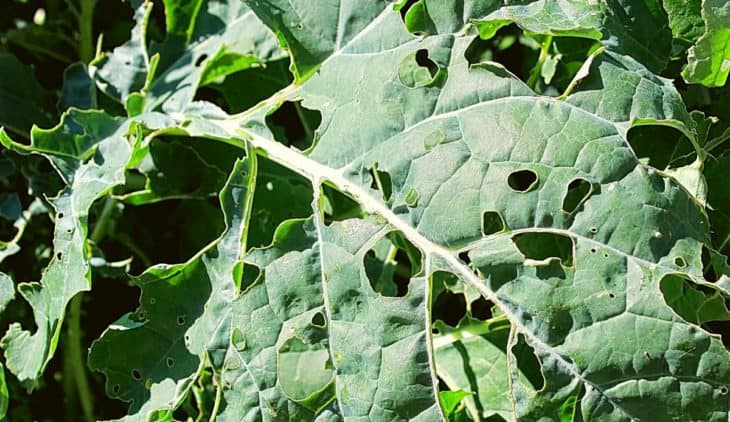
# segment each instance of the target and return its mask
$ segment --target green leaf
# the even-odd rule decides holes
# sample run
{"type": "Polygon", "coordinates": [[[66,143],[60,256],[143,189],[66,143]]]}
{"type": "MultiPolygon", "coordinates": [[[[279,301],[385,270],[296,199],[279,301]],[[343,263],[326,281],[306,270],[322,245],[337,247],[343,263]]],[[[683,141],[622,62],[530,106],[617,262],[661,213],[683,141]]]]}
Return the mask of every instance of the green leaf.
{"type": "MultiPolygon", "coordinates": [[[[709,242],[705,212],[679,184],[637,161],[626,140],[626,119],[631,120],[632,100],[624,91],[613,96],[621,101],[588,111],[568,103],[540,97],[495,64],[471,65],[463,58],[470,38],[451,34],[418,38],[405,36],[398,12],[386,12],[330,55],[314,75],[296,90],[282,93],[282,100],[302,97],[304,107],[322,111],[322,125],[313,149],[302,154],[230,120],[220,123],[232,136],[245,131],[244,138],[272,159],[312,179],[316,187],[325,180],[400,231],[425,256],[424,274],[439,270],[452,272],[498,307],[515,331],[505,347],[510,367],[511,393],[517,418],[563,417],[574,409],[584,419],[629,419],[687,417],[701,419],[727,414],[728,400],[722,393],[730,372],[730,355],[718,339],[675,314],[658,285],[663,276],[679,272],[695,282],[702,281],[701,249],[709,242]],[[414,87],[404,84],[397,71],[405,58],[421,49],[447,78],[445,82],[414,87]],[[542,389],[521,380],[515,370],[519,345],[533,349],[546,381],[542,389]],[[571,214],[560,210],[574,180],[583,180],[593,187],[571,214]],[[485,211],[498,212],[507,230],[499,234],[484,236],[481,222],[485,211]],[[386,200],[374,186],[372,169],[390,174],[392,195],[386,200]],[[522,246],[537,238],[543,239],[539,251],[522,246]],[[419,193],[417,204],[406,200],[412,191],[419,193]],[[701,362],[714,361],[712,369],[701,362]],[[571,245],[565,250],[551,245],[571,245]],[[460,259],[467,254],[470,265],[460,259]],[[433,137],[441,142],[424,141],[433,137]]],[[[329,286],[335,279],[326,262],[338,262],[339,271],[353,271],[349,255],[326,247],[322,253],[329,286]]],[[[372,396],[359,387],[355,397],[349,379],[336,376],[337,397],[369,403],[372,396]]],[[[642,98],[639,111],[662,111],[646,119],[660,123],[672,109],[654,108],[642,98]]],[[[339,405],[344,415],[365,416],[365,408],[339,405]]],[[[655,102],[663,102],[662,82],[647,92],[655,102]]],[[[360,247],[358,230],[349,229],[351,239],[345,251],[360,247]]],[[[333,360],[339,375],[351,367],[348,360],[333,360]]],[[[332,228],[320,223],[325,237],[332,228]]],[[[346,219],[342,225],[363,223],[346,219]]]]}
{"type": "Polygon", "coordinates": [[[29,386],[40,376],[54,353],[57,345],[66,305],[76,293],[89,290],[89,265],[84,248],[87,234],[88,211],[95,199],[105,194],[115,185],[123,182],[123,173],[131,154],[131,148],[125,136],[130,123],[107,116],[101,112],[72,110],[63,116],[61,123],[56,127],[48,130],[34,129],[31,134],[31,147],[15,143],[6,136],[0,136],[4,146],[22,153],[42,154],[54,164],[66,183],[66,187],[51,201],[55,212],[55,225],[53,245],[53,256],[40,281],[19,284],[19,291],[32,307],[37,330],[33,333],[22,329],[19,323],[11,324],[1,343],[4,349],[8,369],[29,386]]]}
{"type": "Polygon", "coordinates": [[[611,0],[604,2],[565,0],[536,0],[523,5],[505,6],[485,16],[472,16],[478,19],[477,25],[483,38],[489,38],[495,34],[498,29],[511,23],[515,23],[525,30],[542,34],[589,38],[599,40],[612,51],[630,56],[655,72],[661,71],[666,65],[670,55],[672,36],[665,11],[658,0],[611,0]]]}
{"type": "Polygon", "coordinates": [[[273,34],[257,20],[254,14],[241,3],[210,0],[191,2],[169,0],[164,2],[167,27],[167,38],[161,43],[152,43],[148,46],[145,40],[152,3],[146,1],[137,9],[136,16],[137,23],[132,32],[131,40],[114,50],[113,54],[97,59],[94,64],[97,82],[106,94],[126,104],[132,115],[145,111],[163,109],[170,113],[182,111],[192,103],[198,87],[214,82],[236,72],[282,57],[282,52],[278,49],[273,34]],[[129,97],[135,101],[131,105],[128,101],[129,97]]]}
{"type": "MultiPolygon", "coordinates": [[[[246,4],[274,31],[282,47],[289,51],[292,58],[291,67],[296,82],[300,82],[308,78],[327,57],[340,50],[356,36],[369,33],[367,29],[371,22],[393,16],[388,3],[379,1],[359,3],[338,2],[313,4],[306,0],[245,0],[246,4]]],[[[381,34],[388,38],[393,34],[381,34]]]]}
{"type": "MultiPolygon", "coordinates": [[[[26,204],[47,204],[55,231],[26,240],[30,247],[6,262],[14,276],[34,273],[50,258],[39,283],[18,284],[36,324],[20,313],[1,342],[8,367],[26,387],[57,388],[41,374],[56,350],[67,301],[95,285],[94,298],[119,291],[105,277],[128,279],[141,291],[137,309],[118,318],[91,346],[87,366],[104,375],[106,395],[129,404],[124,420],[445,420],[727,420],[730,407],[730,353],[718,333],[729,322],[730,270],[725,258],[730,230],[723,178],[727,153],[722,90],[674,88],[683,47],[694,41],[696,10],[681,12],[672,0],[385,1],[209,0],[157,2],[134,0],[135,18],[132,40],[90,64],[90,76],[106,97],[94,104],[93,89],[77,65],[69,69],[60,105],[101,106],[107,111],[69,109],[55,129],[32,129],[30,144],[17,143],[0,131],[8,163],[0,162],[0,221],[28,221],[26,204]],[[91,211],[97,199],[108,195],[101,218],[91,211]],[[84,94],[71,96],[76,79],[84,94]],[[59,177],[42,168],[49,162],[59,177]],[[284,67],[288,51],[292,76],[284,67]]],[[[63,386],[81,392],[69,401],[66,419],[73,419],[76,398],[84,404],[100,397],[83,392],[83,379],[63,375],[63,386]]],[[[115,308],[80,321],[86,331],[115,308]]],[[[0,411],[7,398],[0,378],[0,411]]],[[[17,236],[0,253],[11,253],[17,236]]]]}
{"type": "Polygon", "coordinates": [[[682,75],[688,83],[698,83],[710,87],[720,87],[724,85],[730,72],[730,23],[730,4],[722,0],[702,0],[702,17],[705,23],[705,31],[694,46],[688,50],[687,66],[682,70],[682,75]]]}
{"type": "Polygon", "coordinates": [[[675,42],[679,43],[682,50],[695,43],[704,33],[704,22],[701,15],[701,0],[663,0],[663,6],[667,13],[669,19],[669,23],[675,42]]]}
{"type": "Polygon", "coordinates": [[[96,108],[97,104],[96,97],[96,88],[89,74],[86,66],[80,63],[76,63],[69,66],[64,72],[64,80],[58,103],[58,109],[64,111],[72,107],[83,109],[87,109],[96,108]]]}
{"type": "Polygon", "coordinates": [[[463,398],[468,397],[471,393],[461,390],[455,391],[441,391],[439,394],[439,401],[444,413],[447,418],[455,414],[456,414],[458,406],[461,404],[463,398]]]}

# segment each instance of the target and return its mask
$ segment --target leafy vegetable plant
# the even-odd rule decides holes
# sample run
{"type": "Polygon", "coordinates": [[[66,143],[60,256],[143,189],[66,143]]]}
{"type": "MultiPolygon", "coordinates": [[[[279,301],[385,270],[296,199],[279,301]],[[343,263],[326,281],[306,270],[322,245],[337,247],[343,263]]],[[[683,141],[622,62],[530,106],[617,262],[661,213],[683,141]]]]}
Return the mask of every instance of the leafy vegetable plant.
{"type": "MultiPolygon", "coordinates": [[[[0,379],[0,411],[11,420],[377,420],[507,420],[726,421],[730,417],[729,268],[726,262],[730,225],[726,171],[730,133],[726,83],[730,60],[730,3],[721,0],[331,1],[289,0],[133,0],[120,4],[67,1],[68,13],[49,0],[31,22],[8,24],[0,58],[1,215],[4,226],[0,298],[7,330],[1,342],[7,378],[0,379]],[[132,34],[109,45],[101,37],[93,53],[95,34],[132,34]],[[63,410],[33,398],[63,394],[63,410]],[[44,77],[43,66],[66,68],[62,78],[44,77]],[[75,19],[80,27],[69,37],[62,27],[75,19]],[[65,53],[51,42],[79,47],[65,53]]],[[[19,2],[12,7],[21,14],[32,6],[19,2]]]]}

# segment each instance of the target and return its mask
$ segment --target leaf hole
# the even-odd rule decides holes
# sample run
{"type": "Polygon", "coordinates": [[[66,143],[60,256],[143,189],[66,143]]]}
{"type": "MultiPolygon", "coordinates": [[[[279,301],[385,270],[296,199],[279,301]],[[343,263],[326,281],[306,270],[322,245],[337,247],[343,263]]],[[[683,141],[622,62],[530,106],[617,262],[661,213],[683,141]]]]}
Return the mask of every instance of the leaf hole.
{"type": "Polygon", "coordinates": [[[245,336],[242,330],[235,326],[231,334],[231,343],[236,350],[240,352],[246,349],[247,343],[245,336]]]}
{"type": "Polygon", "coordinates": [[[589,228],[589,232],[593,234],[599,233],[597,232],[599,231],[598,227],[593,226],[589,228]]]}
{"type": "Polygon", "coordinates": [[[687,267],[687,263],[683,256],[676,256],[673,260],[674,265],[680,268],[684,268],[687,267]]]}
{"type": "Polygon", "coordinates": [[[562,204],[562,210],[570,214],[577,210],[590,196],[592,190],[592,186],[586,179],[578,178],[570,182],[562,204]]]}
{"type": "Polygon", "coordinates": [[[194,65],[196,66],[194,67],[200,67],[203,63],[208,57],[208,55],[206,54],[201,54],[196,60],[194,65]]]}
{"type": "Polygon", "coordinates": [[[516,344],[512,347],[512,352],[517,362],[517,366],[522,373],[537,392],[543,389],[545,385],[545,379],[543,374],[542,374],[540,362],[532,347],[527,343],[523,335],[519,334],[516,344]]]}
{"type": "Polygon", "coordinates": [[[417,206],[420,195],[418,191],[415,188],[411,187],[408,191],[405,197],[405,202],[408,207],[413,207],[417,206]]]}
{"type": "Polygon", "coordinates": [[[412,8],[414,4],[418,3],[421,0],[406,0],[406,1],[400,4],[401,5],[396,5],[394,9],[400,12],[401,18],[405,21],[406,16],[408,12],[412,8]]]}
{"type": "Polygon", "coordinates": [[[482,215],[482,235],[487,236],[494,234],[504,231],[506,227],[503,219],[500,213],[496,211],[485,211],[482,215]]]}
{"type": "Polygon", "coordinates": [[[469,306],[472,317],[485,321],[491,319],[493,316],[492,309],[494,305],[483,297],[480,296],[477,300],[473,301],[469,306]]]}
{"type": "Polygon", "coordinates": [[[632,148],[635,152],[637,157],[651,166],[658,169],[665,169],[669,167],[675,168],[690,164],[694,159],[692,158],[694,150],[690,141],[678,130],[667,126],[649,125],[639,125],[630,128],[627,134],[627,139],[632,148]]]}
{"type": "Polygon", "coordinates": [[[493,42],[483,39],[479,36],[475,36],[465,51],[464,56],[470,66],[480,63],[490,61],[493,59],[493,42]]]}
{"type": "Polygon", "coordinates": [[[433,79],[435,76],[439,69],[438,65],[434,61],[429,58],[428,50],[424,49],[420,49],[416,51],[416,57],[415,55],[416,62],[419,66],[427,69],[433,79]]]}
{"type": "Polygon", "coordinates": [[[723,273],[723,269],[726,265],[726,258],[721,254],[712,250],[706,246],[702,246],[702,253],[701,257],[703,266],[703,277],[710,282],[717,282],[723,273]]]}
{"type": "Polygon", "coordinates": [[[597,248],[595,247],[591,247],[590,250],[591,253],[595,253],[597,252],[597,248]]]}
{"type": "Polygon", "coordinates": [[[243,262],[241,261],[234,266],[234,280],[242,293],[248,291],[259,279],[261,274],[261,270],[258,266],[248,263],[243,262]]]}
{"type": "Polygon", "coordinates": [[[458,324],[467,313],[467,305],[465,296],[460,292],[456,292],[461,285],[457,276],[451,273],[442,271],[436,271],[431,278],[432,289],[435,294],[432,300],[432,317],[433,321],[439,320],[452,327],[456,327],[458,324]]]}
{"type": "Polygon", "coordinates": [[[142,375],[140,371],[139,370],[135,368],[136,369],[132,369],[131,374],[134,379],[138,381],[139,381],[142,379],[142,375]]]}
{"type": "Polygon", "coordinates": [[[119,393],[121,389],[121,386],[119,384],[115,384],[114,386],[113,384],[112,391],[114,395],[115,393],[115,395],[119,393]]]}
{"type": "MultiPolygon", "coordinates": [[[[438,64],[430,58],[428,50],[424,49],[420,49],[415,52],[408,55],[402,60],[398,67],[398,77],[400,82],[405,86],[409,88],[419,88],[431,85],[438,79],[437,76],[441,73],[438,64]]],[[[442,83],[445,79],[441,78],[442,83]]]]}
{"type": "Polygon", "coordinates": [[[729,389],[727,386],[723,385],[724,386],[720,386],[718,390],[721,395],[727,395],[729,391],[729,389]]]}
{"type": "Polygon", "coordinates": [[[525,169],[526,170],[519,170],[511,173],[508,177],[507,181],[509,186],[514,190],[518,192],[527,192],[533,190],[538,184],[538,176],[534,171],[525,169]]]}
{"type": "Polygon", "coordinates": [[[613,299],[617,296],[612,292],[608,292],[610,293],[608,294],[609,298],[613,299]]]}
{"type": "Polygon", "coordinates": [[[301,101],[287,101],[282,104],[272,113],[266,117],[266,123],[272,132],[276,140],[289,146],[293,146],[300,150],[304,151],[312,146],[316,136],[315,133],[322,120],[321,112],[303,107],[301,101]]]}
{"type": "Polygon", "coordinates": [[[57,260],[62,260],[63,257],[63,253],[61,252],[57,252],[56,256],[57,260]]]}
{"type": "Polygon", "coordinates": [[[174,358],[170,357],[167,357],[166,360],[166,365],[168,368],[172,368],[174,366],[175,362],[174,358]]]}
{"type": "Polygon", "coordinates": [[[419,273],[421,269],[421,252],[399,232],[391,232],[375,244],[365,255],[363,261],[366,274],[374,291],[386,297],[402,297],[407,294],[409,282],[414,275],[419,273]]]}
{"type": "Polygon", "coordinates": [[[57,219],[62,219],[64,218],[64,214],[63,212],[59,212],[57,215],[57,219]]]}
{"type": "Polygon", "coordinates": [[[178,315],[176,318],[177,325],[182,326],[185,324],[186,320],[186,316],[184,315],[178,315]]]}
{"type": "Polygon", "coordinates": [[[380,192],[382,197],[383,201],[388,202],[392,194],[392,184],[390,175],[388,172],[379,170],[376,162],[369,170],[370,175],[371,179],[371,183],[370,187],[380,192]]]}
{"type": "Polygon", "coordinates": [[[470,266],[471,266],[471,259],[469,256],[469,250],[465,250],[458,253],[458,257],[465,265],[470,266]]]}
{"type": "Polygon", "coordinates": [[[311,320],[311,324],[314,326],[322,328],[326,326],[326,319],[323,313],[322,312],[319,312],[315,313],[311,320]]]}
{"type": "Polygon", "coordinates": [[[573,267],[573,241],[570,237],[554,233],[539,232],[537,233],[524,233],[518,234],[512,237],[514,243],[526,259],[542,261],[552,258],[559,258],[563,266],[569,267],[573,267]]]}
{"type": "Polygon", "coordinates": [[[358,202],[348,195],[341,192],[325,183],[322,183],[322,189],[321,208],[323,209],[325,225],[329,226],[336,221],[343,221],[352,218],[360,218],[365,214],[358,202]]]}
{"type": "Polygon", "coordinates": [[[730,323],[725,320],[730,308],[730,300],[727,300],[714,289],[705,285],[698,284],[682,276],[674,274],[665,276],[660,282],[660,288],[666,304],[672,308],[676,314],[689,323],[700,325],[707,331],[720,335],[725,346],[730,345],[730,323]]]}

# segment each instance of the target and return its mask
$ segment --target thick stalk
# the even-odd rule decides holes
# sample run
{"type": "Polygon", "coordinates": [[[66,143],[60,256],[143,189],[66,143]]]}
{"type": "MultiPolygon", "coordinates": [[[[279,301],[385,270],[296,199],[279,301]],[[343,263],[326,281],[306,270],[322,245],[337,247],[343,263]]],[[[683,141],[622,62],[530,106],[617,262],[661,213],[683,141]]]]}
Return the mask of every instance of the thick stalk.
{"type": "MultiPolygon", "coordinates": [[[[84,420],[90,422],[95,420],[93,406],[94,397],[92,393],[86,371],[85,356],[83,349],[83,334],[81,324],[81,319],[83,300],[83,292],[73,297],[68,310],[66,341],[66,352],[64,357],[65,371],[65,377],[73,380],[77,396],[83,412],[84,420]]],[[[100,217],[96,223],[89,240],[98,244],[106,234],[109,221],[113,213],[115,203],[111,197],[106,197],[100,217]]]]}
{"type": "Polygon", "coordinates": [[[79,54],[81,61],[88,64],[94,57],[94,52],[95,48],[94,44],[93,23],[93,15],[96,4],[96,0],[80,0],[80,7],[78,16],[79,34],[79,54]]]}

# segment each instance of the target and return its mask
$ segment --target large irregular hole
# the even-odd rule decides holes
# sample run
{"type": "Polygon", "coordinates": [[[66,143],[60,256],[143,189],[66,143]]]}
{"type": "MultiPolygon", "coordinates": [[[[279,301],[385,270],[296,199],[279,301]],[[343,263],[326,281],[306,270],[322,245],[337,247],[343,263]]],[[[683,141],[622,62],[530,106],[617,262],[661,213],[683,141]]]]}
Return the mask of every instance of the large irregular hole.
{"type": "Polygon", "coordinates": [[[726,263],[726,257],[720,253],[719,253],[711,249],[703,245],[701,257],[703,268],[703,277],[710,282],[715,282],[725,273],[726,263]]]}
{"type": "MultiPolygon", "coordinates": [[[[465,51],[464,55],[469,65],[473,65],[492,60],[494,55],[493,48],[494,50],[494,42],[491,40],[485,40],[478,36],[476,36],[471,42],[465,51]]],[[[515,41],[514,37],[510,40],[515,41]]]]}
{"type": "Polygon", "coordinates": [[[322,202],[321,206],[324,211],[324,221],[326,225],[330,225],[333,221],[342,221],[351,218],[361,218],[365,214],[360,205],[353,199],[325,183],[322,186],[322,202]]]}
{"type": "Polygon", "coordinates": [[[383,200],[387,202],[390,198],[392,193],[392,184],[390,175],[388,172],[379,170],[376,162],[369,170],[371,178],[371,188],[372,188],[380,192],[383,200]]]}
{"type": "Polygon", "coordinates": [[[267,99],[291,83],[292,75],[288,70],[289,58],[266,63],[266,67],[253,67],[228,75],[222,80],[217,79],[205,86],[198,88],[195,97],[195,101],[206,101],[213,102],[230,114],[240,113],[251,108],[261,101],[267,99]]]}
{"type": "Polygon", "coordinates": [[[367,276],[374,291],[388,297],[404,297],[407,293],[410,279],[421,270],[421,252],[399,232],[392,232],[378,241],[365,255],[363,262],[367,276]]]}
{"type": "Polygon", "coordinates": [[[305,150],[311,147],[315,137],[315,133],[320,124],[322,119],[319,111],[307,109],[302,106],[300,101],[286,101],[275,111],[266,117],[266,122],[277,140],[289,146],[294,146],[300,150],[305,150]]]}
{"type": "Polygon", "coordinates": [[[677,130],[666,126],[647,125],[645,126],[634,126],[628,131],[627,138],[638,158],[645,163],[650,165],[658,169],[674,168],[689,164],[694,160],[694,150],[689,140],[677,130]]]}
{"type": "Polygon", "coordinates": [[[399,11],[404,24],[407,30],[417,36],[423,36],[435,33],[436,29],[434,23],[429,15],[428,10],[425,4],[425,0],[406,0],[394,6],[395,10],[399,11]]]}
{"type": "Polygon", "coordinates": [[[504,221],[499,212],[493,211],[485,211],[482,215],[482,231],[483,235],[487,236],[504,231],[506,227],[504,221]]]}
{"type": "Polygon", "coordinates": [[[679,275],[667,275],[660,282],[660,288],[666,303],[680,316],[688,322],[700,325],[707,330],[721,335],[725,344],[730,340],[730,319],[728,318],[730,302],[721,293],[710,287],[696,284],[679,275]]]}
{"type": "Polygon", "coordinates": [[[517,362],[518,368],[537,392],[543,389],[545,385],[545,380],[541,370],[541,366],[538,358],[535,353],[533,348],[527,343],[523,335],[521,333],[518,337],[517,341],[512,348],[512,352],[517,362]]]}
{"type": "Polygon", "coordinates": [[[512,172],[508,177],[507,182],[510,187],[514,190],[520,192],[527,192],[533,190],[538,184],[538,176],[535,172],[531,170],[526,169],[512,172]]]}
{"type": "Polygon", "coordinates": [[[495,34],[494,30],[480,31],[481,35],[486,39],[474,40],[465,53],[470,64],[474,64],[486,61],[496,61],[524,82],[529,78],[530,72],[537,60],[539,54],[533,42],[527,48],[523,41],[531,41],[517,25],[512,24],[498,29],[495,34]]]}
{"type": "Polygon", "coordinates": [[[472,317],[485,321],[491,319],[493,315],[492,309],[494,305],[483,297],[480,296],[479,298],[472,302],[469,306],[470,313],[472,317]]]}
{"type": "Polygon", "coordinates": [[[572,181],[569,185],[565,196],[563,200],[562,210],[570,214],[574,212],[590,195],[592,190],[592,186],[586,179],[579,178],[572,181]]]}
{"type": "Polygon", "coordinates": [[[108,262],[120,261],[133,256],[130,273],[139,273],[153,264],[163,262],[184,262],[219,236],[224,228],[223,220],[218,199],[212,197],[203,200],[185,199],[175,199],[139,206],[125,206],[119,218],[115,218],[115,236],[107,236],[100,246],[104,253],[108,262]],[[156,236],[149,236],[153,230],[156,236]],[[167,247],[161,248],[161,243],[167,247]],[[199,224],[202,220],[206,224],[199,224]]]}
{"type": "Polygon", "coordinates": [[[267,245],[272,241],[275,230],[283,221],[294,218],[305,218],[310,216],[312,212],[311,204],[313,196],[312,184],[308,180],[293,171],[263,157],[259,157],[255,192],[248,231],[247,243],[249,247],[261,247],[267,245]]]}
{"type": "Polygon", "coordinates": [[[239,288],[239,292],[245,292],[253,285],[254,285],[259,278],[262,270],[257,266],[249,263],[239,262],[234,268],[234,279],[239,288]]]}
{"type": "Polygon", "coordinates": [[[433,274],[432,279],[432,283],[434,294],[432,301],[432,317],[433,321],[440,320],[452,327],[456,327],[458,324],[467,313],[467,304],[464,294],[452,290],[453,286],[459,285],[458,277],[448,272],[438,271],[433,274]]]}
{"type": "Polygon", "coordinates": [[[552,258],[559,258],[563,266],[569,267],[573,266],[573,240],[569,237],[555,233],[541,232],[535,232],[533,233],[524,233],[518,234],[512,237],[513,241],[525,258],[537,261],[543,261],[552,258]]]}

